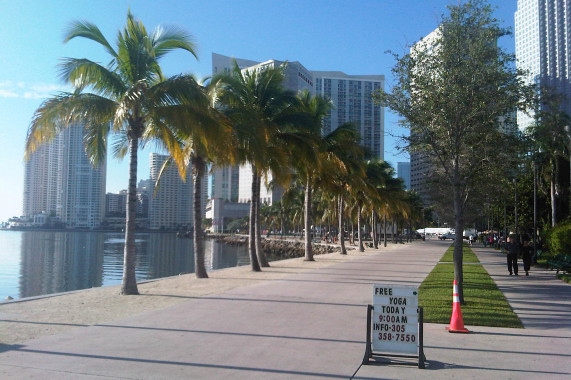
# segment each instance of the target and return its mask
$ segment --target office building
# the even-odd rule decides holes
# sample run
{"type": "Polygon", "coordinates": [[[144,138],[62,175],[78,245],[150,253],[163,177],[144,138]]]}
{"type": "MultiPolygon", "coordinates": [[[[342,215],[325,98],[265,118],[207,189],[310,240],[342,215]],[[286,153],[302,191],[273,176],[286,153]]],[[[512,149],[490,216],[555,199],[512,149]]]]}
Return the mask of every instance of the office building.
{"type": "MultiPolygon", "coordinates": [[[[384,159],[384,108],[373,103],[372,94],[375,90],[384,89],[384,75],[350,75],[337,71],[314,71],[306,69],[301,63],[294,61],[288,61],[285,73],[284,88],[295,92],[307,90],[313,94],[330,98],[334,106],[324,120],[323,133],[329,133],[344,123],[350,122],[355,124],[361,135],[363,145],[376,157],[384,159]]],[[[216,169],[211,177],[211,197],[240,202],[249,201],[251,196],[251,170],[247,165],[241,168],[223,169],[216,169]]],[[[263,62],[241,59],[235,60],[241,70],[261,70],[267,67],[277,67],[283,65],[285,61],[271,60],[263,62]]],[[[213,53],[212,58],[212,74],[231,71],[233,58],[213,53]]],[[[262,186],[261,201],[270,204],[280,199],[283,191],[279,189],[269,190],[262,186]]],[[[271,175],[262,182],[271,182],[271,175]]]]}
{"type": "MultiPolygon", "coordinates": [[[[429,204],[430,200],[427,183],[430,176],[433,172],[434,168],[425,153],[416,150],[410,152],[410,170],[409,174],[410,178],[410,186],[407,188],[416,192],[419,194],[425,205],[429,204]]],[[[434,49],[437,40],[440,36],[439,28],[436,29],[423,38],[412,46],[410,50],[410,55],[418,54],[422,52],[430,52],[434,49]]]]}
{"type": "Polygon", "coordinates": [[[409,162],[398,162],[397,165],[397,177],[403,179],[406,191],[411,189],[411,178],[410,174],[411,170],[411,163],[409,162]]]}
{"type": "MultiPolygon", "coordinates": [[[[187,176],[185,182],[181,178],[178,169],[173,163],[161,173],[162,166],[170,156],[154,153],[150,153],[150,178],[153,188],[149,200],[150,205],[149,210],[149,225],[151,229],[187,230],[193,228],[193,188],[194,190],[191,167],[187,171],[187,176]]],[[[204,218],[205,212],[205,204],[207,196],[207,179],[205,175],[202,181],[201,197],[202,197],[201,214],[204,218]]]]}
{"type": "MultiPolygon", "coordinates": [[[[515,48],[517,67],[528,71],[526,82],[548,87],[563,96],[561,109],[571,115],[571,85],[569,81],[571,76],[570,59],[570,45],[571,33],[570,29],[571,17],[571,0],[518,0],[515,15],[515,48]]],[[[528,115],[522,112],[517,113],[518,127],[523,130],[534,122],[533,115],[528,115]]]]}
{"type": "Polygon", "coordinates": [[[100,224],[104,216],[105,206],[106,162],[104,161],[94,168],[85,152],[83,141],[84,137],[84,129],[80,126],[72,126],[60,133],[51,143],[44,145],[37,150],[26,163],[24,185],[24,203],[23,211],[24,215],[30,217],[43,212],[50,215],[55,215],[68,228],[95,228],[100,224]]]}
{"type": "Polygon", "coordinates": [[[344,123],[354,123],[360,133],[362,145],[377,158],[384,159],[384,108],[374,104],[372,96],[374,92],[384,88],[384,75],[348,75],[342,72],[334,71],[311,71],[315,84],[315,94],[331,99],[334,106],[323,120],[323,134],[328,134],[344,123]]]}

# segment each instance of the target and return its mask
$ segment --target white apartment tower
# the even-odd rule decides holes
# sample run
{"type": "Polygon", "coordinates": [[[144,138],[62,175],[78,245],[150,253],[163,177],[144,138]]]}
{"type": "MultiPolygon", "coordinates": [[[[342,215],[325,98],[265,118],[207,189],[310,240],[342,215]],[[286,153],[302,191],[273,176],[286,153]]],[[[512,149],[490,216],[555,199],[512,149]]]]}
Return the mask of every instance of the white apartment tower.
{"type": "Polygon", "coordinates": [[[92,165],[86,154],[83,142],[84,130],[81,126],[72,126],[61,132],[51,143],[41,146],[31,157],[25,167],[23,212],[25,216],[31,216],[41,213],[55,214],[68,228],[93,228],[99,226],[104,216],[105,207],[106,161],[102,162],[96,168],[92,165]]]}
{"type": "Polygon", "coordinates": [[[384,88],[384,75],[348,75],[342,72],[334,71],[311,71],[312,75],[315,81],[315,94],[332,99],[334,107],[324,119],[323,134],[328,134],[344,123],[354,123],[360,133],[362,145],[376,157],[384,160],[384,109],[373,102],[372,94],[376,91],[384,88]]]}
{"type": "MultiPolygon", "coordinates": [[[[517,62],[517,67],[528,71],[527,82],[546,86],[563,95],[562,109],[571,115],[571,86],[570,82],[571,74],[570,46],[571,32],[570,28],[571,18],[571,0],[518,0],[515,15],[515,50],[517,62]]],[[[522,112],[517,112],[518,128],[523,130],[533,123],[533,115],[527,115],[522,112]]]]}
{"type": "MultiPolygon", "coordinates": [[[[193,225],[193,184],[191,167],[187,171],[187,177],[185,182],[180,177],[178,169],[174,164],[168,167],[161,175],[158,187],[150,192],[149,223],[151,229],[190,229],[193,225]]],[[[163,165],[170,156],[154,153],[150,153],[150,179],[154,189],[156,185],[163,165]]],[[[205,212],[205,201],[207,197],[207,178],[205,175],[202,182],[202,198],[201,213],[204,218],[205,212]]]]}
{"type": "MultiPolygon", "coordinates": [[[[384,89],[384,75],[350,75],[337,71],[314,71],[306,69],[300,62],[291,61],[286,64],[284,87],[289,90],[296,92],[308,89],[313,94],[330,98],[335,106],[324,120],[323,133],[328,134],[344,123],[350,122],[355,124],[361,135],[362,143],[376,158],[384,159],[384,109],[373,102],[372,94],[375,90],[384,89]]],[[[251,191],[251,169],[247,165],[241,168],[223,169],[216,169],[211,178],[212,189],[210,194],[214,198],[221,198],[234,201],[245,202],[250,201],[251,191]],[[234,188],[239,183],[239,192],[234,188]]],[[[270,60],[263,62],[241,59],[236,59],[239,68],[243,70],[260,70],[266,67],[275,67],[283,65],[285,61],[270,60]]],[[[212,58],[212,71],[214,75],[223,72],[229,72],[232,68],[232,62],[233,58],[213,53],[212,58]]],[[[281,197],[281,192],[277,190],[261,189],[262,202],[270,204],[281,197]]]]}
{"type": "MultiPolygon", "coordinates": [[[[410,154],[409,181],[407,189],[416,191],[421,197],[425,204],[429,204],[429,197],[426,184],[429,177],[432,173],[434,169],[423,152],[413,151],[410,154]]],[[[421,52],[430,52],[433,50],[440,35],[439,28],[437,28],[412,46],[409,53],[413,55],[416,53],[421,52]]]]}

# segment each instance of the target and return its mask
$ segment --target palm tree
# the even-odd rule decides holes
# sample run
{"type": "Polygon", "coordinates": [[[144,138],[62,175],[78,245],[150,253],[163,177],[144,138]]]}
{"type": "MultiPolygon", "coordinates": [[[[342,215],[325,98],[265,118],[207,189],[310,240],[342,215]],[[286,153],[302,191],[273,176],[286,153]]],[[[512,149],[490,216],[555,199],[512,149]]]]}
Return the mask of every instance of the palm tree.
{"type": "Polygon", "coordinates": [[[285,66],[273,68],[269,67],[262,70],[241,71],[236,62],[230,74],[214,78],[222,83],[222,89],[219,100],[222,108],[232,121],[238,146],[238,152],[241,163],[250,162],[253,177],[252,182],[252,192],[250,214],[249,249],[252,270],[257,271],[261,270],[260,266],[269,266],[266,257],[259,244],[260,233],[256,234],[259,217],[260,189],[262,176],[278,166],[272,164],[285,161],[285,153],[276,142],[276,135],[285,122],[289,108],[295,103],[295,97],[292,92],[284,90],[282,86],[284,75],[285,66]]]}
{"type": "Polygon", "coordinates": [[[568,148],[569,136],[565,128],[571,124],[571,116],[562,110],[560,105],[561,101],[560,96],[546,89],[543,89],[541,109],[535,115],[536,123],[528,129],[535,147],[535,161],[542,164],[550,185],[551,213],[551,224],[553,228],[558,221],[557,212],[557,193],[559,170],[559,161],[568,159],[569,155],[568,148]]]}
{"type": "Polygon", "coordinates": [[[322,169],[317,185],[323,189],[336,195],[337,197],[336,207],[338,211],[338,218],[339,238],[341,249],[341,254],[347,254],[344,242],[344,224],[345,200],[348,195],[351,184],[356,178],[362,178],[364,174],[361,165],[364,153],[362,148],[359,144],[360,140],[359,134],[351,123],[345,123],[330,133],[323,137],[323,141],[321,145],[320,151],[322,155],[322,169]]]}
{"type": "Polygon", "coordinates": [[[186,102],[179,105],[177,111],[168,114],[164,119],[175,125],[188,125],[181,133],[180,137],[184,146],[183,150],[184,168],[181,172],[181,178],[186,178],[186,168],[190,165],[192,169],[193,187],[193,237],[195,268],[195,274],[197,278],[208,278],[205,265],[204,238],[204,232],[202,226],[202,181],[207,169],[207,164],[215,161],[219,165],[233,164],[235,159],[234,154],[234,147],[230,124],[223,114],[217,111],[214,107],[217,97],[218,81],[210,81],[206,80],[200,81],[199,93],[192,99],[182,99],[186,102]]]}
{"type": "Polygon", "coordinates": [[[51,140],[59,132],[73,124],[82,124],[86,129],[86,151],[94,163],[99,161],[106,155],[108,134],[113,133],[120,137],[114,151],[116,156],[123,157],[129,152],[129,177],[125,235],[124,265],[121,293],[127,295],[138,294],[135,272],[135,226],[136,204],[137,157],[139,145],[153,139],[165,147],[182,167],[182,152],[178,143],[176,127],[164,123],[163,116],[175,111],[172,107],[186,99],[195,98],[197,85],[192,78],[181,76],[167,79],[163,75],[159,62],[166,53],[179,49],[187,51],[196,57],[195,46],[191,35],[180,29],[169,27],[161,27],[149,34],[143,24],[128,11],[125,28],[117,36],[116,48],[112,47],[96,25],[86,22],[74,22],[65,33],[65,42],[81,37],[91,40],[102,46],[111,57],[111,62],[105,66],[87,59],[66,58],[60,66],[61,78],[73,86],[74,92],[60,94],[43,102],[34,115],[27,138],[26,149],[28,156],[41,144],[51,140]]]}
{"type": "Polygon", "coordinates": [[[299,131],[310,146],[302,144],[292,144],[291,148],[293,160],[292,165],[296,172],[304,182],[305,197],[304,202],[305,207],[304,216],[305,242],[305,261],[314,261],[311,242],[312,208],[312,192],[320,173],[330,175],[322,172],[324,168],[321,162],[325,157],[327,147],[321,133],[322,123],[323,119],[328,113],[332,107],[332,103],[329,99],[319,96],[311,96],[310,92],[306,90],[298,94],[299,102],[296,108],[299,131]],[[312,146],[318,151],[313,151],[312,146]]]}

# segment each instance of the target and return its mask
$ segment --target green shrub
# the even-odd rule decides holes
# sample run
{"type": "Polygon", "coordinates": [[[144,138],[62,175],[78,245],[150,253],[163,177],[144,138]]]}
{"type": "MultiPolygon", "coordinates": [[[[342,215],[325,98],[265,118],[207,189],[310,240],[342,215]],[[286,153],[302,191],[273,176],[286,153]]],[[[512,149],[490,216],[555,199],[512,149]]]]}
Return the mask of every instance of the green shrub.
{"type": "Polygon", "coordinates": [[[560,254],[571,254],[571,222],[566,222],[556,225],[552,230],[548,240],[548,246],[550,251],[553,255],[560,254]]]}

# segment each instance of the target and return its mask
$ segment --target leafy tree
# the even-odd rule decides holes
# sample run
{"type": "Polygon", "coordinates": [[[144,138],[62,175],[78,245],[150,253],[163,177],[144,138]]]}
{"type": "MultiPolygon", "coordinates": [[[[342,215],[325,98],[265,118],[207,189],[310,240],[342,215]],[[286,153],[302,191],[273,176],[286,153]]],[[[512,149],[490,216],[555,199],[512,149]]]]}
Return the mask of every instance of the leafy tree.
{"type": "MultiPolygon", "coordinates": [[[[180,172],[181,178],[185,179],[188,166],[192,167],[193,189],[193,237],[195,268],[195,274],[197,278],[208,278],[205,264],[204,233],[202,218],[202,182],[207,169],[207,164],[215,161],[220,165],[233,163],[235,159],[234,142],[230,123],[225,116],[214,108],[218,87],[218,82],[210,81],[206,84],[202,80],[200,86],[194,89],[198,92],[192,99],[183,99],[182,103],[177,105],[178,111],[168,113],[164,119],[174,125],[182,125],[187,127],[177,136],[183,145],[182,158],[186,164],[180,172]]],[[[177,159],[171,156],[172,161],[177,159]]]]}
{"type": "Polygon", "coordinates": [[[234,67],[230,74],[222,75],[213,79],[220,82],[222,88],[219,95],[220,105],[232,121],[237,145],[239,158],[242,163],[250,163],[253,175],[252,186],[252,195],[250,212],[249,251],[252,270],[257,271],[261,270],[260,266],[270,266],[260,245],[259,220],[261,178],[268,173],[270,169],[277,170],[281,169],[286,156],[276,137],[285,123],[289,109],[295,102],[295,94],[282,88],[285,66],[260,70],[242,71],[234,61],[234,67]]]}
{"type": "MultiPolygon", "coordinates": [[[[410,137],[406,138],[408,151],[422,151],[452,190],[456,231],[464,231],[464,213],[470,193],[494,166],[501,166],[508,161],[506,157],[513,146],[510,135],[504,133],[513,123],[511,116],[515,108],[525,109],[532,96],[532,89],[524,85],[522,73],[514,68],[514,57],[504,52],[497,44],[497,39],[508,34],[492,15],[492,8],[485,1],[475,0],[449,7],[450,14],[444,17],[433,41],[417,43],[408,55],[398,59],[393,71],[397,83],[390,93],[380,91],[375,97],[382,105],[390,107],[403,117],[402,124],[411,129],[410,137]]],[[[456,239],[454,246],[454,278],[458,282],[460,300],[463,304],[462,239],[456,239]]]]}
{"type": "Polygon", "coordinates": [[[560,96],[545,88],[541,92],[539,110],[535,113],[536,123],[527,130],[532,140],[535,161],[540,164],[540,168],[547,178],[550,185],[551,221],[552,228],[558,223],[557,203],[557,195],[566,191],[568,195],[567,189],[562,189],[559,182],[560,172],[560,167],[563,162],[569,160],[569,136],[566,129],[571,123],[571,117],[560,108],[561,99],[560,96]]]}
{"type": "Polygon", "coordinates": [[[298,94],[299,102],[295,110],[302,115],[297,118],[300,133],[308,144],[292,144],[291,148],[292,152],[292,160],[290,160],[292,166],[304,182],[304,206],[305,250],[305,261],[314,261],[311,242],[312,208],[312,193],[319,176],[327,176],[330,174],[325,172],[325,167],[322,163],[326,153],[327,147],[325,143],[326,138],[322,138],[321,131],[323,118],[327,115],[332,106],[332,102],[326,98],[318,96],[312,96],[308,90],[298,94]],[[317,152],[313,152],[314,148],[317,152]]]}
{"type": "Polygon", "coordinates": [[[83,125],[87,132],[84,139],[86,152],[94,163],[101,161],[106,156],[108,136],[111,132],[120,137],[113,151],[117,157],[124,157],[129,152],[129,176],[123,276],[121,294],[138,294],[135,272],[135,236],[137,153],[139,146],[152,139],[166,148],[176,160],[179,167],[183,167],[181,148],[178,143],[176,126],[166,124],[163,118],[176,110],[174,106],[195,97],[197,85],[193,78],[186,76],[164,77],[159,62],[166,53],[179,49],[187,51],[196,57],[195,46],[191,35],[184,31],[173,27],[159,27],[149,34],[144,25],[129,12],[124,29],[118,33],[115,48],[108,42],[97,26],[88,22],[73,22],[65,34],[65,43],[79,36],[93,41],[102,46],[112,59],[106,67],[89,59],[65,58],[60,66],[61,78],[73,86],[74,92],[60,94],[46,101],[36,110],[27,136],[26,149],[28,157],[41,144],[52,140],[56,134],[71,125],[83,125]]]}

